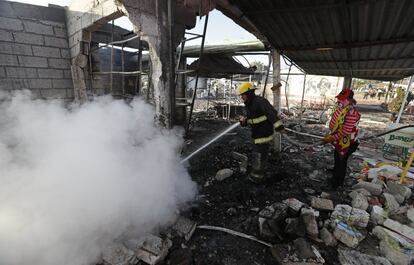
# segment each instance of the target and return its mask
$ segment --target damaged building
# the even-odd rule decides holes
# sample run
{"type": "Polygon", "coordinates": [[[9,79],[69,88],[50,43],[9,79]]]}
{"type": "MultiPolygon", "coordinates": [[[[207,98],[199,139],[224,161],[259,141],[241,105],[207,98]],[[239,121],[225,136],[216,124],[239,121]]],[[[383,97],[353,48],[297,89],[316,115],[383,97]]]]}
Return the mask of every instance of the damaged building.
{"type": "Polygon", "coordinates": [[[199,191],[194,203],[178,214],[174,213],[173,221],[146,236],[113,243],[103,251],[96,264],[114,265],[143,264],[169,264],[173,265],[212,264],[240,265],[255,264],[414,264],[414,208],[412,193],[414,173],[410,166],[414,159],[413,106],[410,91],[414,69],[414,1],[363,0],[299,1],[275,0],[258,1],[240,0],[72,0],[69,6],[43,6],[0,0],[0,90],[8,92],[30,90],[33,99],[62,101],[81,105],[103,95],[128,102],[138,97],[153,106],[155,126],[165,129],[182,128],[186,133],[180,156],[199,191]],[[248,183],[247,176],[252,167],[252,144],[249,130],[238,126],[238,116],[244,114],[244,106],[237,93],[238,86],[245,81],[255,83],[258,93],[268,100],[283,118],[285,132],[274,134],[265,183],[248,183]],[[342,189],[331,191],[327,184],[333,162],[332,147],[321,144],[335,105],[334,96],[346,88],[351,88],[361,108],[360,126],[366,134],[361,135],[361,144],[348,166],[348,174],[342,189]],[[256,37],[257,41],[213,45],[205,43],[210,13],[218,11],[256,37]],[[236,57],[262,55],[268,57],[268,64],[259,68],[236,57]],[[133,29],[125,29],[114,22],[126,17],[133,29]],[[202,33],[190,32],[203,17],[202,33]],[[399,97],[401,101],[395,110],[385,109],[399,97]],[[297,98],[289,97],[289,89],[299,91],[297,98]],[[313,90],[316,96],[315,107],[310,99],[313,90]]]}

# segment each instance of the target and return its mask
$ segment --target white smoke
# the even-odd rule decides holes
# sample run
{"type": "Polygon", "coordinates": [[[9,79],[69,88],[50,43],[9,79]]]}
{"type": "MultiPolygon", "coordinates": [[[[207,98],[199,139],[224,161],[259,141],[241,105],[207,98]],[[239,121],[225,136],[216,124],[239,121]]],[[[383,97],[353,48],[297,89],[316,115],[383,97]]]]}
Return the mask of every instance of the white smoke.
{"type": "Polygon", "coordinates": [[[194,197],[197,189],[185,169],[179,162],[180,158],[177,151],[181,142],[176,132],[161,131],[153,125],[154,112],[150,106],[139,100],[133,101],[130,106],[121,101],[116,101],[108,97],[97,98],[94,102],[67,108],[59,101],[31,100],[28,91],[10,97],[0,96],[0,265],[24,265],[28,264],[45,265],[79,265],[92,263],[105,245],[126,233],[142,235],[170,221],[176,209],[194,197]]]}

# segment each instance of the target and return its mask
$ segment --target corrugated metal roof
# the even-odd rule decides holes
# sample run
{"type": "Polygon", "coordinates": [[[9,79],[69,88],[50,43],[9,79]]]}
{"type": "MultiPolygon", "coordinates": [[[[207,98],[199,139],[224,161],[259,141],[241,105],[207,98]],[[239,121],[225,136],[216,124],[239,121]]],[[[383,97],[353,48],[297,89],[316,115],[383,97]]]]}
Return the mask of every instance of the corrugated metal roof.
{"type": "Polygon", "coordinates": [[[255,35],[262,35],[266,38],[270,45],[280,51],[310,74],[341,76],[351,76],[361,78],[387,80],[397,80],[405,77],[414,74],[414,1],[410,0],[263,0],[257,1],[245,0],[229,1],[222,5],[219,0],[216,7],[228,15],[242,12],[244,16],[231,16],[237,23],[244,24],[246,19],[261,32],[255,35]]]}

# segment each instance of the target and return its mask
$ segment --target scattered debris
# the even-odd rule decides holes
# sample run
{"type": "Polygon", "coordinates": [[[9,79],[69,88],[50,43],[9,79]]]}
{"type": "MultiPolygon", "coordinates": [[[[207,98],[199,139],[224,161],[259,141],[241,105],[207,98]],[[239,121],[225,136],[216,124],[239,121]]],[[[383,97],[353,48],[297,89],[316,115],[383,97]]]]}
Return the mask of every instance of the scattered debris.
{"type": "Polygon", "coordinates": [[[320,231],[320,235],[319,233],[321,240],[326,244],[324,245],[331,246],[335,246],[337,245],[337,241],[334,236],[330,233],[328,229],[324,227],[320,231]]]}
{"type": "Polygon", "coordinates": [[[381,185],[370,182],[361,181],[352,187],[355,190],[360,189],[364,189],[368,191],[373,195],[380,195],[382,192],[382,187],[381,185]]]}
{"type": "Polygon", "coordinates": [[[122,244],[116,243],[114,243],[108,247],[103,251],[102,256],[102,260],[106,263],[113,265],[125,265],[134,264],[133,262],[135,259],[135,252],[130,249],[129,249],[122,244]]]}
{"type": "Polygon", "coordinates": [[[316,215],[315,211],[311,210],[307,210],[306,208],[302,208],[301,215],[301,217],[305,225],[306,231],[308,235],[312,238],[317,238],[319,233],[318,229],[318,225],[316,221],[316,215]]]}
{"type": "Polygon", "coordinates": [[[367,197],[365,196],[361,193],[356,193],[353,197],[352,203],[352,207],[360,209],[365,211],[366,210],[367,210],[369,205],[368,202],[367,197]]]}
{"type": "Polygon", "coordinates": [[[391,263],[386,259],[381,257],[364,254],[354,250],[349,250],[339,249],[338,252],[338,258],[341,265],[357,265],[361,264],[366,265],[391,265],[391,263]]]}
{"type": "Polygon", "coordinates": [[[361,228],[366,228],[369,221],[370,215],[365,211],[360,209],[354,208],[350,207],[352,206],[341,204],[337,204],[339,205],[336,205],[335,209],[331,216],[331,221],[333,222],[337,222],[341,221],[346,223],[352,226],[355,226],[361,228]]]}
{"type": "Polygon", "coordinates": [[[397,201],[393,195],[388,193],[384,193],[383,195],[385,200],[385,207],[390,214],[393,214],[398,212],[400,207],[399,203],[397,201]]]}
{"type": "Polygon", "coordinates": [[[365,237],[361,232],[345,223],[341,222],[339,222],[336,226],[334,233],[335,238],[344,244],[349,247],[354,248],[358,245],[360,241],[362,241],[365,237]]]}
{"type": "Polygon", "coordinates": [[[380,225],[384,223],[384,222],[388,217],[387,213],[386,213],[382,207],[374,205],[372,208],[370,215],[370,220],[375,224],[380,224],[380,225]]]}
{"type": "Polygon", "coordinates": [[[226,168],[224,169],[222,169],[217,172],[215,178],[218,181],[222,181],[232,176],[233,174],[233,170],[226,168]]]}
{"type": "Polygon", "coordinates": [[[324,210],[333,211],[334,209],[333,203],[332,200],[320,198],[314,197],[311,200],[311,205],[312,207],[317,209],[324,210]]]}
{"type": "Polygon", "coordinates": [[[196,228],[196,223],[187,218],[186,218],[182,216],[178,216],[172,228],[179,236],[184,237],[187,242],[192,236],[196,228]]]}
{"type": "Polygon", "coordinates": [[[145,237],[138,240],[133,241],[129,241],[128,247],[136,251],[137,258],[148,264],[152,265],[156,264],[164,259],[168,253],[168,251],[172,245],[172,241],[168,238],[164,239],[153,235],[149,235],[145,237]]]}

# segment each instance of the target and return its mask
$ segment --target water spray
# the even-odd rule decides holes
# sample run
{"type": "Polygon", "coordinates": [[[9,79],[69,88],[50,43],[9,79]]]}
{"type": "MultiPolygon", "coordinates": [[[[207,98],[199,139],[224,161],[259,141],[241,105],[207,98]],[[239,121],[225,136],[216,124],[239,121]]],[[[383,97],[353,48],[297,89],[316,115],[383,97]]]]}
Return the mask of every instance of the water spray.
{"type": "Polygon", "coordinates": [[[241,123],[237,122],[226,129],[216,136],[211,140],[193,152],[181,161],[180,163],[184,163],[190,159],[192,157],[208,146],[210,145],[226,134],[238,127],[240,124],[241,123]]]}

